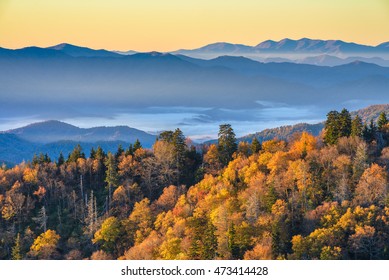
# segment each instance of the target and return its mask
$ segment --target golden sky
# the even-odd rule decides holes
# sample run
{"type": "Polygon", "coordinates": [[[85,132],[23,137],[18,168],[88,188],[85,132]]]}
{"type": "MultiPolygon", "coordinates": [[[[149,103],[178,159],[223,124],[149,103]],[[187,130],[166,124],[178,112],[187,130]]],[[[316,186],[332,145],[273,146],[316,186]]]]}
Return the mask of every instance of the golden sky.
{"type": "Polygon", "coordinates": [[[65,42],[77,45],[114,50],[161,51],[170,51],[183,48],[196,48],[213,42],[225,42],[255,45],[267,39],[278,40],[285,38],[298,39],[304,37],[319,39],[338,39],[371,45],[375,45],[389,40],[389,0],[135,0],[0,0],[0,47],[19,48],[32,45],[45,47],[65,42]]]}

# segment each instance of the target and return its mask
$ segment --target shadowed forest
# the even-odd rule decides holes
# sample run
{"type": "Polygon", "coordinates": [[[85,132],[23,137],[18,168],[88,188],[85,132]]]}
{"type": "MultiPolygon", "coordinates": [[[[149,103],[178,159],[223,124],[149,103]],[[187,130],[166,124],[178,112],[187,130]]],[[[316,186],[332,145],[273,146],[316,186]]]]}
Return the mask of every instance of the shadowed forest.
{"type": "Polygon", "coordinates": [[[352,118],[347,110],[328,112],[323,132],[317,138],[306,132],[295,134],[286,141],[274,139],[260,143],[257,139],[237,143],[233,129],[229,124],[220,125],[218,144],[196,145],[178,129],[161,133],[151,149],[144,149],[139,141],[128,147],[119,146],[116,153],[106,153],[100,148],[84,151],[77,145],[70,155],[60,155],[57,161],[53,161],[46,155],[37,155],[31,161],[8,168],[4,165],[0,170],[0,259],[181,259],[389,259],[389,208],[388,185],[389,155],[389,123],[384,112],[376,120],[364,124],[359,116],[352,118]]]}

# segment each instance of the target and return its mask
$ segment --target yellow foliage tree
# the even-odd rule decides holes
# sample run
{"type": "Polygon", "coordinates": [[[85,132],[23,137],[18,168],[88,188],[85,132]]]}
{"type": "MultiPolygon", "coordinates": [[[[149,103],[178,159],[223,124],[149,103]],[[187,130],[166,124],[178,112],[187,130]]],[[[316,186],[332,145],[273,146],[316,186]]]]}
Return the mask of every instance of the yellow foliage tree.
{"type": "Polygon", "coordinates": [[[367,205],[374,204],[378,205],[383,206],[385,202],[385,199],[388,193],[388,189],[387,174],[384,168],[381,167],[377,164],[372,164],[371,167],[367,168],[362,175],[355,191],[355,203],[359,205],[367,205]]]}
{"type": "Polygon", "coordinates": [[[290,153],[296,158],[303,158],[311,151],[316,149],[317,142],[314,136],[304,131],[301,135],[299,139],[294,142],[293,143],[290,149],[290,153]]]}
{"type": "Polygon", "coordinates": [[[35,256],[41,259],[48,259],[55,258],[57,253],[56,251],[58,242],[60,238],[60,237],[56,232],[55,230],[47,230],[47,231],[38,236],[34,241],[34,242],[31,247],[30,250],[31,255],[35,256]]]}
{"type": "Polygon", "coordinates": [[[96,232],[92,241],[94,243],[100,244],[102,249],[107,252],[111,252],[118,251],[119,249],[117,242],[121,236],[123,232],[122,233],[123,230],[119,220],[115,217],[108,217],[102,224],[100,229],[96,232]]]}

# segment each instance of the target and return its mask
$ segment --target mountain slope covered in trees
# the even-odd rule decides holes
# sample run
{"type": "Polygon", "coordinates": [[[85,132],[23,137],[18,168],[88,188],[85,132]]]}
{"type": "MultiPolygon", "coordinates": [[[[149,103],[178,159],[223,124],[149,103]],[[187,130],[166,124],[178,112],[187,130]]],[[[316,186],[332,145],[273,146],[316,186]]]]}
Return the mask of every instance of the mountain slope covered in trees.
{"type": "Polygon", "coordinates": [[[381,112],[377,120],[364,125],[359,116],[354,117],[345,109],[340,112],[332,111],[327,114],[324,134],[315,137],[306,132],[298,134],[286,141],[273,139],[261,143],[255,139],[251,144],[244,142],[236,144],[236,137],[231,126],[226,124],[220,126],[218,143],[204,147],[203,153],[198,153],[179,130],[162,132],[151,150],[144,150],[139,142],[125,150],[118,148],[116,153],[106,153],[100,148],[87,155],[78,145],[67,159],[60,156],[56,162],[45,156],[34,158],[31,163],[24,163],[8,169],[0,168],[0,259],[256,259],[388,259],[389,229],[388,169],[389,163],[389,122],[385,113],[381,112]]]}

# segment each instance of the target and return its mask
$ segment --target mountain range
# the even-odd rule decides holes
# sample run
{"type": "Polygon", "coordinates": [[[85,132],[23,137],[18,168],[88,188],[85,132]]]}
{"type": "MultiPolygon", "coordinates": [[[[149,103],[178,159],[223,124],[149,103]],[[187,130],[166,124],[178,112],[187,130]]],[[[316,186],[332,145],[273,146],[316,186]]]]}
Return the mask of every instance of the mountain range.
{"type": "Polygon", "coordinates": [[[40,115],[43,119],[52,118],[58,119],[67,116],[111,115],[111,111],[117,112],[142,111],[146,108],[171,107],[200,107],[209,111],[202,110],[199,119],[215,118],[215,111],[219,108],[245,110],[261,107],[258,103],[265,104],[273,103],[289,106],[297,105],[332,104],[340,104],[354,100],[370,100],[374,98],[375,104],[387,101],[387,90],[389,83],[389,68],[358,61],[335,67],[322,67],[311,65],[288,63],[263,63],[242,57],[224,56],[209,60],[197,59],[181,55],[164,54],[155,52],[116,57],[104,56],[75,57],[58,50],[32,47],[19,50],[10,50],[0,49],[0,108],[4,116],[10,117],[14,114],[40,115]],[[375,96],[367,95],[373,91],[375,96]],[[61,104],[60,108],[52,104],[61,104]]]}
{"type": "MultiPolygon", "coordinates": [[[[208,59],[226,55],[233,56],[244,56],[254,58],[263,62],[275,62],[279,61],[300,63],[315,64],[326,66],[332,66],[334,65],[319,64],[325,59],[329,60],[338,58],[336,65],[343,62],[346,63],[350,62],[349,58],[353,59],[366,60],[373,59],[371,62],[387,63],[388,61],[382,59],[382,56],[389,60],[389,42],[384,42],[375,46],[364,45],[351,42],[345,42],[341,40],[324,40],[304,38],[296,40],[286,38],[279,41],[267,40],[253,46],[223,42],[212,43],[195,49],[185,49],[173,50],[167,53],[185,55],[198,58],[204,58],[208,59]],[[289,55],[291,59],[287,59],[284,55],[289,55]],[[300,57],[293,60],[293,56],[300,57]],[[274,58],[270,55],[276,55],[274,58]]],[[[121,51],[111,51],[103,49],[97,50],[65,43],[62,43],[57,45],[45,48],[49,50],[56,50],[73,57],[119,57],[122,55],[132,55],[139,52],[133,50],[121,51]]],[[[30,50],[34,47],[19,49],[22,53],[30,50]]]]}
{"type": "Polygon", "coordinates": [[[5,131],[6,134],[13,134],[24,140],[36,143],[45,144],[60,141],[88,142],[111,141],[121,141],[129,143],[133,143],[138,139],[142,140],[142,142],[146,147],[150,147],[155,141],[156,136],[147,133],[143,131],[125,126],[105,127],[81,128],[59,121],[52,120],[48,121],[35,123],[19,128],[5,131]]]}
{"type": "Polygon", "coordinates": [[[77,144],[80,144],[87,156],[92,147],[96,148],[100,146],[106,151],[116,152],[119,145],[122,145],[124,149],[135,142],[138,139],[145,148],[151,148],[157,137],[143,131],[125,126],[106,127],[80,128],[63,122],[51,120],[32,124],[19,128],[0,132],[0,161],[8,163],[19,163],[23,161],[31,160],[34,154],[47,153],[52,159],[56,159],[62,151],[65,157],[72,151],[77,144]]]}
{"type": "Polygon", "coordinates": [[[217,56],[226,55],[241,56],[266,55],[265,57],[269,55],[303,54],[312,56],[312,54],[327,54],[345,57],[352,56],[359,54],[363,56],[369,56],[374,55],[378,56],[388,54],[388,50],[389,42],[382,43],[376,46],[371,46],[341,41],[343,40],[317,40],[306,38],[295,40],[285,38],[285,39],[278,41],[269,40],[262,42],[255,46],[251,46],[239,44],[234,44],[223,42],[214,43],[195,49],[182,49],[172,52],[174,54],[180,54],[202,58],[213,58],[217,56]]]}
{"type": "Polygon", "coordinates": [[[68,55],[75,57],[120,57],[120,54],[102,49],[98,50],[91,49],[89,48],[76,46],[71,44],[64,43],[50,47],[46,48],[49,49],[60,51],[68,55]]]}
{"type": "MultiPolygon", "coordinates": [[[[92,148],[102,147],[104,151],[116,152],[120,144],[124,149],[137,140],[138,138],[144,148],[151,148],[156,139],[156,135],[152,135],[142,131],[126,126],[107,127],[81,128],[63,122],[50,120],[43,122],[35,123],[16,129],[0,132],[0,163],[4,163],[10,166],[17,163],[31,160],[34,154],[47,153],[52,159],[56,159],[61,152],[66,157],[74,148],[79,143],[82,147],[87,156],[92,148]]],[[[284,140],[288,140],[293,134],[306,131],[317,137],[324,127],[324,122],[314,124],[303,123],[268,129],[238,138],[238,142],[243,141],[251,142],[254,136],[262,142],[271,139],[276,138],[284,140]]],[[[369,122],[371,119],[376,120],[381,112],[386,112],[389,116],[389,104],[375,105],[355,111],[351,113],[353,117],[358,114],[362,118],[363,122],[369,122]]],[[[216,143],[218,140],[212,140],[205,143],[216,143]]]]}
{"type": "MultiPolygon", "coordinates": [[[[369,54],[371,60],[386,61],[372,56],[389,53],[388,42],[374,47],[336,41],[302,39],[298,40],[267,41],[255,46],[258,52],[268,53],[272,50],[301,54],[305,53],[310,56],[283,61],[280,57],[278,62],[260,62],[243,56],[225,55],[210,59],[201,59],[186,55],[154,52],[124,55],[105,50],[98,50],[66,44],[45,48],[31,47],[15,50],[0,48],[0,127],[15,127],[7,124],[21,119],[35,121],[45,119],[69,120],[74,123],[86,120],[92,126],[102,120],[106,123],[120,124],[124,123],[148,131],[181,128],[185,134],[196,139],[214,137],[219,123],[232,123],[240,135],[270,127],[300,122],[313,122],[322,118],[328,111],[345,107],[353,110],[370,105],[388,102],[389,68],[357,59],[362,51],[369,54]],[[325,66],[296,63],[296,59],[314,64],[316,51],[320,51],[321,62],[335,65],[341,61],[348,63],[335,66],[325,66]],[[354,53],[352,57],[336,57],[340,53],[354,53]]],[[[227,51],[234,54],[236,49],[249,50],[243,45],[233,45],[215,44],[205,50],[219,54],[216,50],[227,51]]],[[[91,141],[76,133],[70,141],[91,141]]],[[[128,141],[125,139],[117,138],[112,141],[128,141]]],[[[34,143],[46,144],[39,140],[34,139],[34,143]]],[[[91,136],[98,132],[89,131],[91,136]]]]}

